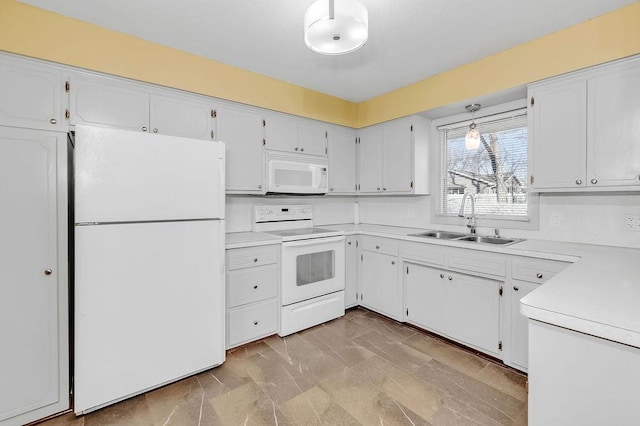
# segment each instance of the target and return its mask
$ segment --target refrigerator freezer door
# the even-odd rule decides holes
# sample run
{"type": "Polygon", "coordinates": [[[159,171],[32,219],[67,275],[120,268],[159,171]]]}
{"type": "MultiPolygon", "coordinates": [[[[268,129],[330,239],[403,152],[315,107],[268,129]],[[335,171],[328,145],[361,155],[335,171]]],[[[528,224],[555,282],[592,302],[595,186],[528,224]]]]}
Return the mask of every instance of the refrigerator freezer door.
{"type": "Polygon", "coordinates": [[[208,218],[224,218],[224,144],[220,142],[206,141],[114,129],[77,125],[76,129],[75,152],[75,222],[80,223],[145,221],[208,218]]]}
{"type": "Polygon", "coordinates": [[[224,359],[224,304],[225,296],[224,273],[224,220],[76,226],[75,237],[75,402],[74,407],[77,414],[90,411],[222,363],[224,359]]]}

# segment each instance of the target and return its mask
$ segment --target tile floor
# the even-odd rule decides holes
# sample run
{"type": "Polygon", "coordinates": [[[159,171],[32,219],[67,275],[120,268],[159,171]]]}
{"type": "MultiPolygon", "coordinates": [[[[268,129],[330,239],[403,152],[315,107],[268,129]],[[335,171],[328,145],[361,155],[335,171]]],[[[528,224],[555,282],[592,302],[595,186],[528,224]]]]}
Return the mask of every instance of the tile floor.
{"type": "Polygon", "coordinates": [[[141,425],[359,425],[524,425],[527,421],[526,377],[450,344],[363,309],[348,311],[344,317],[284,338],[274,336],[228,352],[226,362],[221,366],[175,383],[78,418],[70,414],[44,422],[42,426],[141,425]]]}

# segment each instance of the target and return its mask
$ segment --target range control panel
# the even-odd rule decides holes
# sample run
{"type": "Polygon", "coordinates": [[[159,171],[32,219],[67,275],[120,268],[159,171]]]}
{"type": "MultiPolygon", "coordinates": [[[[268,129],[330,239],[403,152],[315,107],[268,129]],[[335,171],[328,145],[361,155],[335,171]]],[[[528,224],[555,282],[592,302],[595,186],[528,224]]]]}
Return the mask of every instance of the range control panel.
{"type": "Polygon", "coordinates": [[[275,222],[299,220],[308,220],[313,219],[313,209],[311,205],[272,205],[268,206],[258,206],[254,207],[255,223],[267,222],[275,222]]]}

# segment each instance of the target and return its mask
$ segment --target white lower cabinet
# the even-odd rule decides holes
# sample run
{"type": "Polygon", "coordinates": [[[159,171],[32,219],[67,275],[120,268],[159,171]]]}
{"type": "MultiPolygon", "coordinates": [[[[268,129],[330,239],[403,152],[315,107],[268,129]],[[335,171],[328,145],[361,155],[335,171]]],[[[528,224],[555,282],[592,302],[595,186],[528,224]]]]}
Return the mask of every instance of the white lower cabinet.
{"type": "Polygon", "coordinates": [[[361,255],[361,297],[360,304],[375,311],[400,321],[402,320],[402,289],[398,278],[399,272],[399,259],[397,256],[367,251],[363,251],[361,255]]]}
{"type": "Polygon", "coordinates": [[[0,127],[0,197],[3,206],[0,223],[0,341],[2,345],[0,369],[0,426],[26,424],[65,410],[69,408],[68,283],[67,214],[67,133],[0,127]]]}
{"type": "Polygon", "coordinates": [[[500,353],[500,294],[501,282],[494,280],[461,274],[411,263],[405,263],[405,301],[407,322],[437,333],[497,357],[500,353]]]}
{"type": "Polygon", "coordinates": [[[226,347],[230,348],[256,340],[278,332],[280,308],[279,294],[280,272],[280,244],[263,246],[232,249],[227,250],[226,298],[227,304],[226,347]]]}
{"type": "Polygon", "coordinates": [[[345,308],[349,308],[358,304],[358,239],[354,236],[348,236],[346,239],[345,254],[346,258],[345,265],[345,308]]]}
{"type": "Polygon", "coordinates": [[[510,333],[510,364],[520,370],[527,371],[528,365],[528,318],[523,315],[520,310],[520,300],[532,291],[539,287],[540,284],[531,283],[513,280],[511,284],[510,323],[511,330],[510,333]]]}

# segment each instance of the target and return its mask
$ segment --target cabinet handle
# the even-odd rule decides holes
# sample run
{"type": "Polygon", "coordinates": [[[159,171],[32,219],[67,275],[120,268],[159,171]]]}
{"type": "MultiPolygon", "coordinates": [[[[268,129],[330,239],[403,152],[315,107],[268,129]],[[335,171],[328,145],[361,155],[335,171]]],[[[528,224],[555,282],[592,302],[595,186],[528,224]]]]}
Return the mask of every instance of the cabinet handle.
{"type": "Polygon", "coordinates": [[[300,148],[300,151],[303,152],[304,152],[304,148],[300,148]]]}
{"type": "Polygon", "coordinates": [[[381,188],[379,187],[377,187],[377,191],[380,191],[381,188]]]}
{"type": "Polygon", "coordinates": [[[513,290],[515,291],[519,291],[519,287],[515,286],[513,286],[513,290]]]}
{"type": "Polygon", "coordinates": [[[385,187],[383,187],[383,191],[386,191],[388,189],[385,187]]]}
{"type": "Polygon", "coordinates": [[[594,178],[595,179],[591,179],[591,184],[597,184],[598,180],[594,178]]]}
{"type": "Polygon", "coordinates": [[[376,244],[376,249],[379,249],[381,247],[377,245],[376,244]]]}
{"type": "Polygon", "coordinates": [[[297,146],[296,148],[293,149],[296,151],[298,151],[299,150],[297,146]]]}
{"type": "Polygon", "coordinates": [[[577,185],[582,185],[582,181],[581,179],[577,179],[576,182],[577,185]]]}
{"type": "Polygon", "coordinates": [[[50,121],[50,123],[55,125],[56,123],[57,125],[57,120],[55,118],[51,118],[50,121]]]}
{"type": "Polygon", "coordinates": [[[352,242],[350,241],[346,243],[349,245],[352,245],[352,242]]]}
{"type": "Polygon", "coordinates": [[[262,189],[262,185],[258,185],[258,189],[262,189]]]}
{"type": "Polygon", "coordinates": [[[444,278],[444,274],[441,273],[440,276],[441,280],[442,279],[444,278]]]}
{"type": "Polygon", "coordinates": [[[331,189],[330,187],[330,191],[334,191],[334,190],[333,186],[331,189]]]}
{"type": "Polygon", "coordinates": [[[258,258],[254,258],[254,262],[258,262],[258,258]]]}
{"type": "Polygon", "coordinates": [[[140,129],[144,132],[148,131],[147,130],[147,127],[145,126],[144,126],[140,129]]]}
{"type": "Polygon", "coordinates": [[[45,269],[44,272],[45,275],[51,275],[53,271],[50,269],[45,269]]]}
{"type": "Polygon", "coordinates": [[[253,288],[254,289],[258,289],[258,285],[254,285],[253,288]]]}
{"type": "Polygon", "coordinates": [[[448,280],[451,281],[453,279],[452,276],[448,276],[448,280]]]}
{"type": "Polygon", "coordinates": [[[253,322],[254,325],[258,325],[259,322],[257,320],[253,322]]]}
{"type": "Polygon", "coordinates": [[[153,133],[158,133],[158,128],[153,128],[153,133]]]}
{"type": "Polygon", "coordinates": [[[542,273],[538,273],[537,272],[536,277],[539,279],[543,278],[543,274],[542,273]]]}
{"type": "Polygon", "coordinates": [[[396,262],[395,261],[391,261],[391,264],[394,265],[395,265],[396,262]]]}

